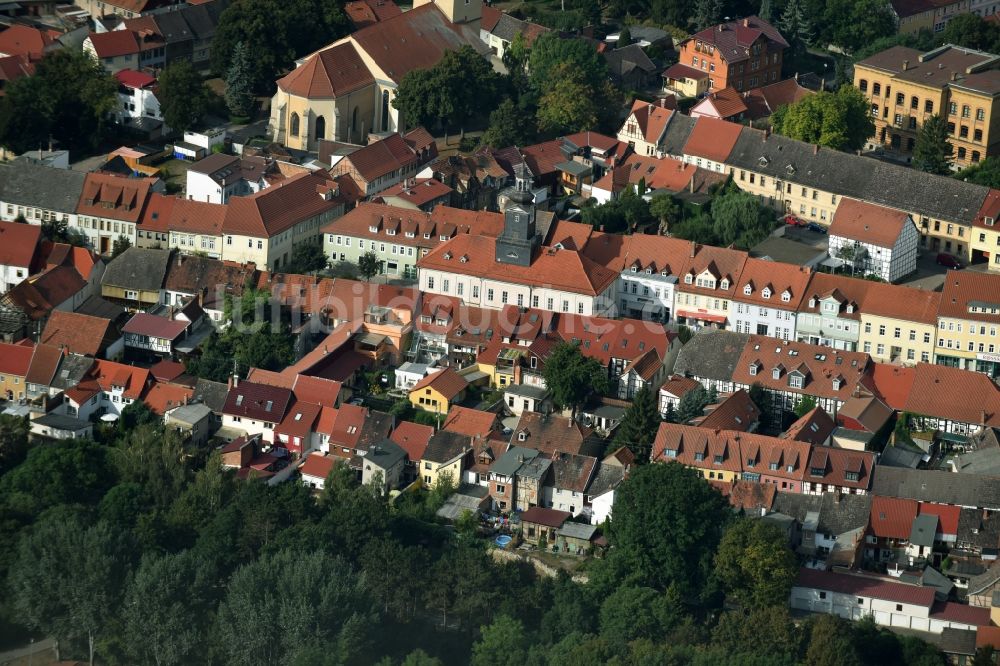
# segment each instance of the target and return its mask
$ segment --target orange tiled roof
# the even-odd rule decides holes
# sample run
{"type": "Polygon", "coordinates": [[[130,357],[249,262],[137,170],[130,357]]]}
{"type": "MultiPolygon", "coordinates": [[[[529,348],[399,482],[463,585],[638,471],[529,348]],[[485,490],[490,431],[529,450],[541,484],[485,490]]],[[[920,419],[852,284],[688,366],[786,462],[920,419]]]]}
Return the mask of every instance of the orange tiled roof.
{"type": "Polygon", "coordinates": [[[194,393],[194,389],[177,384],[156,382],[152,385],[143,400],[149,409],[154,413],[161,416],[171,409],[188,403],[194,393]]]}
{"type": "Polygon", "coordinates": [[[450,368],[445,369],[435,373],[426,376],[410,389],[411,393],[423,390],[428,387],[441,394],[445,399],[450,400],[458,395],[468,387],[468,383],[465,378],[460,375],[454,370],[450,368]]]}
{"type": "Polygon", "coordinates": [[[897,210],[845,197],[837,207],[828,231],[831,236],[837,236],[890,249],[894,247],[905,225],[913,223],[908,214],[897,210]]]}
{"type": "Polygon", "coordinates": [[[950,270],[946,275],[941,295],[938,315],[944,317],[973,320],[988,323],[1000,323],[1000,315],[982,311],[984,309],[1000,308],[1000,275],[978,272],[950,270]],[[980,311],[973,313],[968,310],[973,306],[977,307],[980,311]]]}
{"type": "Polygon", "coordinates": [[[785,341],[766,336],[750,335],[746,346],[733,371],[733,381],[738,384],[751,385],[756,383],[773,390],[846,401],[865,375],[871,362],[869,355],[864,353],[835,350],[822,346],[799,342],[785,341]],[[789,383],[789,376],[792,372],[804,375],[801,388],[792,388],[789,383]],[[834,379],[840,379],[839,388],[834,388],[834,379]],[[751,366],[756,366],[756,374],[751,374],[751,366]],[[773,376],[777,368],[778,378],[773,376]]]}
{"type": "Polygon", "coordinates": [[[724,162],[732,151],[742,130],[742,125],[708,117],[700,117],[696,121],[694,126],[683,149],[685,154],[701,157],[717,162],[724,162]]]}
{"type": "Polygon", "coordinates": [[[754,258],[748,258],[742,269],[738,287],[733,297],[738,302],[763,305],[795,311],[799,306],[806,293],[812,272],[809,268],[754,258]],[[769,289],[770,297],[764,298],[764,288],[769,289]],[[783,296],[787,293],[789,298],[786,302],[783,296]],[[747,286],[751,293],[747,295],[747,286]]]}
{"type": "Polygon", "coordinates": [[[115,335],[110,320],[77,313],[56,310],[50,315],[39,341],[42,343],[65,348],[71,352],[89,356],[97,356],[106,340],[115,335]]]}

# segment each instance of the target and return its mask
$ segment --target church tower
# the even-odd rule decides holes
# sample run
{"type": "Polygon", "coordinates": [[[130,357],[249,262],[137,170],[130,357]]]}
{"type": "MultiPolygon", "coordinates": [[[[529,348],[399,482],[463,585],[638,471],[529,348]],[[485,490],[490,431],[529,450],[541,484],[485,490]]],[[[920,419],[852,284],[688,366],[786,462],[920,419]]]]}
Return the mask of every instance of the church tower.
{"type": "Polygon", "coordinates": [[[509,200],[504,210],[504,229],[496,242],[496,262],[522,266],[530,266],[536,249],[541,245],[536,230],[534,196],[531,191],[532,177],[526,165],[522,162],[514,167],[515,175],[515,186],[508,196],[509,200]]]}
{"type": "Polygon", "coordinates": [[[423,5],[434,4],[447,18],[451,23],[467,25],[474,30],[479,31],[482,13],[482,0],[414,0],[413,5],[414,9],[423,5]]]}

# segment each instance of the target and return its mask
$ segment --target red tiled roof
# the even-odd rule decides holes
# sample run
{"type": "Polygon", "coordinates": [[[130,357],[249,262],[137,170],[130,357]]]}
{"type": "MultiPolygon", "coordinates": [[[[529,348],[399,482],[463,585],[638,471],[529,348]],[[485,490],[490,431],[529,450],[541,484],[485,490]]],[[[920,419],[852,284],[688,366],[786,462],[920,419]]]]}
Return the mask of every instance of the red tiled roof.
{"type": "Polygon", "coordinates": [[[920,363],[913,368],[913,381],[904,410],[914,414],[943,418],[953,421],[1000,428],[1000,389],[986,374],[934,364],[920,363]],[[970,400],[969,396],[975,396],[975,400],[970,400]]]}
{"type": "Polygon", "coordinates": [[[276,82],[278,87],[291,95],[313,99],[335,98],[374,84],[372,75],[352,42],[348,41],[313,54],[304,63],[276,82]]]}
{"type": "Polygon", "coordinates": [[[147,73],[129,69],[124,69],[114,74],[119,83],[127,87],[140,89],[149,87],[156,83],[156,78],[147,73]]]}
{"type": "Polygon", "coordinates": [[[354,168],[366,181],[371,182],[383,176],[410,166],[418,161],[417,155],[400,134],[391,134],[385,138],[370,144],[346,156],[330,172],[334,174],[344,173],[348,164],[354,168]]]}
{"type": "Polygon", "coordinates": [[[21,267],[27,269],[31,268],[41,237],[41,226],[21,223],[0,221],[0,266],[6,266],[21,267]]]}
{"type": "MultiPolygon", "coordinates": [[[[0,81],[10,83],[25,76],[29,76],[35,73],[35,65],[29,60],[28,56],[12,55],[13,56],[0,57],[0,81]]],[[[4,96],[4,90],[0,90],[0,96],[4,96]]]]}
{"type": "Polygon", "coordinates": [[[473,437],[486,437],[495,427],[497,420],[497,415],[493,413],[455,405],[450,408],[441,429],[473,437]]]}
{"type": "Polygon", "coordinates": [[[337,457],[325,455],[320,453],[311,453],[299,469],[301,476],[308,476],[325,480],[328,477],[334,466],[338,461],[337,457]]]}
{"type": "Polygon", "coordinates": [[[495,239],[481,236],[459,235],[429,253],[418,261],[418,267],[479,276],[519,284],[544,285],[553,289],[596,296],[602,293],[617,280],[618,274],[594,262],[578,252],[543,248],[539,251],[531,265],[527,267],[496,262],[495,239]],[[462,256],[468,257],[466,262],[459,261],[462,256]],[[445,259],[447,253],[451,258],[445,259]]]}
{"type": "Polygon", "coordinates": [[[342,387],[341,383],[333,380],[297,374],[291,387],[297,400],[309,402],[328,407],[335,407],[342,387]]]}
{"type": "Polygon", "coordinates": [[[104,344],[110,337],[115,336],[111,320],[77,313],[56,310],[52,312],[39,339],[41,343],[65,348],[69,351],[74,353],[91,356],[98,356],[104,344]]]}
{"type": "Polygon", "coordinates": [[[406,421],[401,421],[390,434],[390,439],[406,451],[409,460],[418,461],[422,459],[430,438],[434,435],[434,427],[406,421]]]}
{"type": "Polygon", "coordinates": [[[269,386],[246,381],[241,381],[229,391],[223,411],[225,414],[243,417],[261,421],[276,423],[281,421],[292,399],[292,392],[285,388],[269,386]]]}
{"type": "Polygon", "coordinates": [[[701,80],[709,77],[709,73],[705,71],[683,64],[677,63],[666,69],[662,75],[664,78],[677,79],[688,78],[696,80],[701,80]]]}
{"type": "Polygon", "coordinates": [[[316,431],[323,434],[328,435],[332,432],[338,411],[335,407],[321,406],[321,411],[316,426],[316,431]]]}
{"type": "Polygon", "coordinates": [[[30,26],[19,24],[14,24],[0,32],[0,52],[8,55],[29,56],[40,56],[55,40],[58,34],[53,31],[41,30],[30,26]]]}
{"type": "Polygon", "coordinates": [[[870,486],[874,469],[874,454],[870,452],[820,446],[812,446],[805,480],[815,484],[825,484],[849,488],[865,490],[870,486]],[[858,476],[858,480],[850,480],[846,477],[848,473],[853,473],[858,476]]]}
{"type": "Polygon", "coordinates": [[[845,197],[837,207],[828,231],[830,236],[837,236],[885,248],[893,248],[906,224],[913,224],[909,214],[893,209],[845,197]]]}
{"type": "Polygon", "coordinates": [[[441,394],[445,399],[450,400],[458,395],[468,387],[468,383],[465,378],[451,368],[445,368],[444,370],[428,375],[422,379],[410,389],[411,393],[429,388],[441,394]]]}
{"type": "Polygon", "coordinates": [[[169,340],[173,341],[183,333],[190,322],[174,320],[146,313],[137,313],[122,328],[123,333],[130,333],[169,340]]]}
{"type": "Polygon", "coordinates": [[[798,308],[807,291],[812,272],[810,268],[749,257],[746,261],[740,274],[738,287],[733,296],[734,300],[745,303],[749,303],[794,311],[798,308]],[[765,298],[763,293],[766,287],[771,295],[765,298]],[[782,296],[787,292],[789,297],[787,301],[782,296]],[[751,294],[746,294],[746,288],[750,287],[751,294]]]}
{"type": "Polygon", "coordinates": [[[754,424],[759,420],[760,410],[750,398],[749,394],[741,388],[726,398],[705,416],[697,420],[696,425],[705,428],[734,431],[749,431],[754,424]]]}
{"type": "Polygon", "coordinates": [[[100,388],[105,391],[110,391],[115,387],[124,387],[123,396],[134,400],[141,398],[150,380],[150,372],[145,369],[105,360],[96,360],[88,375],[88,379],[95,381],[100,388]]]}
{"type": "Polygon", "coordinates": [[[520,518],[522,523],[530,523],[542,525],[553,528],[559,528],[573,515],[569,512],[551,509],[538,506],[533,506],[521,514],[520,518]]]}
{"type": "Polygon", "coordinates": [[[919,509],[917,514],[922,515],[934,515],[938,517],[938,529],[940,534],[945,535],[957,535],[961,510],[960,506],[947,505],[924,502],[918,502],[919,509]]]}
{"type": "Polygon", "coordinates": [[[411,183],[402,182],[376,194],[384,199],[392,197],[419,207],[441,198],[447,197],[453,192],[452,188],[433,178],[416,179],[411,183]]]}
{"type": "Polygon", "coordinates": [[[176,199],[168,214],[167,226],[170,231],[195,234],[220,235],[226,218],[227,205],[184,199],[176,199]]]}
{"type": "Polygon", "coordinates": [[[635,120],[645,140],[651,143],[658,143],[666,127],[675,111],[638,99],[633,102],[630,114],[635,120]]]}
{"type": "Polygon", "coordinates": [[[871,372],[864,382],[865,386],[871,390],[895,411],[904,411],[908,400],[915,377],[915,368],[907,368],[886,364],[876,364],[872,365],[871,372]]]}
{"type": "Polygon", "coordinates": [[[942,317],[971,320],[988,323],[1000,323],[1000,315],[981,311],[973,313],[969,311],[970,306],[977,306],[981,309],[1000,307],[1000,275],[973,271],[958,271],[950,270],[945,277],[938,314],[942,317]]]}
{"type": "Polygon", "coordinates": [[[929,615],[929,619],[962,623],[983,628],[991,627],[991,613],[990,608],[974,606],[953,602],[936,602],[933,606],[929,615]]]}
{"type": "Polygon", "coordinates": [[[309,172],[296,175],[275,186],[267,188],[248,196],[233,197],[226,208],[223,229],[226,233],[268,238],[278,235],[298,223],[343,206],[342,202],[335,198],[328,200],[321,195],[320,191],[330,188],[333,184],[325,174],[309,172]]]}
{"type": "Polygon", "coordinates": [[[398,83],[406,73],[416,69],[429,69],[439,62],[447,50],[456,50],[466,44],[475,46],[478,41],[478,32],[466,26],[450,23],[438,7],[431,3],[368,26],[353,33],[351,38],[393,82],[398,83]]]}
{"type": "Polygon", "coordinates": [[[183,200],[179,198],[152,192],[148,199],[139,221],[140,229],[147,231],[152,231],[164,233],[169,231],[169,219],[176,204],[183,200]]]}
{"type": "Polygon", "coordinates": [[[733,372],[733,381],[739,384],[751,385],[757,383],[774,390],[846,401],[864,376],[870,363],[870,357],[865,353],[844,351],[807,343],[777,340],[773,337],[751,335],[733,372]],[[790,387],[789,374],[794,372],[804,375],[801,388],[790,387]],[[834,380],[840,378],[839,388],[834,388],[834,380]],[[776,379],[772,373],[775,369],[780,370],[776,379]],[[751,368],[756,365],[756,374],[751,374],[751,368]]]}
{"type": "Polygon", "coordinates": [[[194,393],[194,389],[181,385],[157,382],[152,385],[143,400],[149,409],[154,413],[161,416],[171,409],[188,403],[194,393]]]}
{"type": "Polygon", "coordinates": [[[823,445],[832,434],[835,429],[836,425],[827,412],[820,407],[815,407],[796,421],[780,436],[784,439],[789,439],[807,442],[814,445],[823,445]]]}
{"type": "Polygon", "coordinates": [[[702,385],[696,380],[680,375],[672,375],[661,385],[660,390],[665,391],[678,398],[682,398],[687,393],[702,385]]]}
{"type": "Polygon", "coordinates": [[[747,112],[748,108],[741,94],[734,87],[728,86],[726,88],[708,93],[692,110],[692,117],[701,117],[698,108],[705,104],[711,105],[719,118],[724,119],[735,118],[747,112]]]}
{"type": "Polygon", "coordinates": [[[799,85],[797,79],[791,78],[750,90],[747,101],[754,118],[772,115],[779,107],[792,104],[814,93],[814,91],[799,85]]]}
{"type": "Polygon", "coordinates": [[[35,349],[33,345],[26,345],[6,343],[0,342],[0,374],[10,375],[23,378],[27,375],[35,349]]]}
{"type": "Polygon", "coordinates": [[[905,584],[872,577],[801,568],[796,579],[795,586],[817,589],[856,596],[861,596],[899,603],[905,603],[930,608],[934,603],[935,592],[933,588],[905,584]]]}
{"type": "MultiPolygon", "coordinates": [[[[135,223],[139,221],[150,193],[150,188],[156,179],[150,178],[130,178],[104,173],[91,172],[86,175],[82,192],[76,210],[78,214],[121,220],[135,223]]],[[[105,34],[115,34],[123,31],[115,31],[115,33],[102,33],[105,34]]]]}
{"type": "Polygon", "coordinates": [[[646,186],[653,190],[662,189],[677,192],[686,191],[699,168],[694,165],[685,163],[671,158],[660,158],[632,153],[613,171],[618,172],[626,170],[628,183],[637,184],[641,180],[645,182],[646,186]]]}
{"type": "Polygon", "coordinates": [[[299,437],[304,440],[309,437],[319,417],[321,410],[321,405],[309,402],[297,401],[287,411],[285,417],[275,428],[275,434],[282,434],[292,437],[299,437]]]}
{"type": "Polygon", "coordinates": [[[88,285],[85,279],[73,268],[66,266],[55,266],[26,279],[7,292],[6,301],[22,309],[29,318],[36,321],[48,315],[52,310],[68,300],[88,285]]]}
{"type": "Polygon", "coordinates": [[[133,31],[127,30],[115,30],[102,33],[91,33],[88,37],[92,44],[95,52],[99,58],[103,59],[138,53],[140,49],[133,31]]]}
{"type": "Polygon", "coordinates": [[[49,386],[56,373],[59,364],[63,356],[62,350],[57,347],[45,344],[39,344],[35,347],[25,379],[26,382],[45,386],[49,386]]]}
{"type": "Polygon", "coordinates": [[[864,301],[864,313],[884,317],[935,325],[942,296],[940,292],[897,285],[871,282],[867,282],[867,291],[864,301]]]}
{"type": "Polygon", "coordinates": [[[175,361],[165,360],[161,360],[150,367],[150,372],[154,379],[159,382],[169,382],[175,380],[186,372],[184,364],[175,361]]]}
{"type": "Polygon", "coordinates": [[[699,117],[696,122],[686,143],[683,150],[685,154],[705,158],[717,162],[724,162],[732,151],[742,130],[742,125],[708,117],[699,117]]]}
{"type": "Polygon", "coordinates": [[[909,538],[913,521],[918,516],[918,504],[915,500],[873,496],[870,511],[869,527],[874,535],[881,538],[901,539],[905,540],[909,538]]]}
{"type": "Polygon", "coordinates": [[[401,9],[391,0],[352,0],[344,4],[344,10],[356,30],[397,15],[401,13],[401,9]]]}
{"type": "Polygon", "coordinates": [[[777,29],[767,22],[755,16],[727,22],[706,28],[688,38],[682,45],[695,40],[715,46],[720,56],[728,63],[737,62],[749,58],[751,45],[762,37],[773,44],[769,47],[769,51],[776,46],[785,47],[789,45],[777,29]]]}

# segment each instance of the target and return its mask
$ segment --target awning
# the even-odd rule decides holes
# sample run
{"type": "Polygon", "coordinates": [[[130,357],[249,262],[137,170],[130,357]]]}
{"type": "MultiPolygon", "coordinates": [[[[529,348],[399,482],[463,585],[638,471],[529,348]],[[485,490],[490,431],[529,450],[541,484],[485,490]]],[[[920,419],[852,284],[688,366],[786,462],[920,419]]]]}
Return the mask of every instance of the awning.
{"type": "Polygon", "coordinates": [[[723,324],[727,321],[727,317],[723,315],[718,315],[702,312],[678,310],[675,315],[689,319],[693,319],[715,323],[723,324]]]}

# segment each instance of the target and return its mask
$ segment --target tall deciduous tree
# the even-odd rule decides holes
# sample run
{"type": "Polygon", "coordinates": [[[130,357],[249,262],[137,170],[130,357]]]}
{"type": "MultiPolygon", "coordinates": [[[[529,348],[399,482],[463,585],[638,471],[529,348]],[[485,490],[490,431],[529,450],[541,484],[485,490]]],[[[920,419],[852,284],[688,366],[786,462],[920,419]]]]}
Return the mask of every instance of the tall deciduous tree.
{"type": "Polygon", "coordinates": [[[159,76],[160,104],[165,124],[173,130],[184,132],[197,124],[207,111],[211,93],[188,60],[176,60],[166,67],[159,76]]]}
{"type": "Polygon", "coordinates": [[[835,44],[852,52],[866,46],[876,40],[893,35],[896,31],[896,18],[891,5],[887,0],[828,0],[820,22],[821,34],[827,42],[835,44]]]}
{"type": "Polygon", "coordinates": [[[573,71],[567,65],[553,70],[554,79],[551,85],[541,96],[537,113],[539,129],[543,132],[551,134],[560,134],[572,131],[597,129],[601,111],[595,89],[587,84],[582,75],[573,71]]]}
{"type": "Polygon", "coordinates": [[[785,606],[798,569],[795,557],[787,545],[785,537],[775,526],[758,520],[742,519],[731,524],[723,536],[715,557],[716,571],[728,595],[749,607],[759,607],[769,605],[785,606]]]}
{"type": "Polygon", "coordinates": [[[96,61],[78,50],[63,49],[47,55],[38,62],[34,75],[18,79],[8,86],[0,103],[0,143],[16,152],[36,149],[54,140],[67,147],[95,148],[103,137],[110,113],[118,106],[117,83],[96,61]]]}
{"type": "Polygon", "coordinates": [[[28,422],[26,417],[7,415],[0,415],[0,476],[22,462],[27,455],[28,447],[28,422]]]}
{"type": "Polygon", "coordinates": [[[702,30],[720,23],[722,16],[722,4],[721,0],[696,0],[694,8],[694,15],[692,19],[692,23],[695,30],[702,30]]]}
{"type": "Polygon", "coordinates": [[[37,524],[33,530],[21,540],[16,559],[10,571],[10,582],[19,619],[30,626],[71,644],[75,641],[83,641],[87,646],[90,665],[94,664],[95,643],[102,638],[119,601],[121,587],[128,570],[128,563],[124,556],[126,551],[121,540],[105,522],[86,528],[77,521],[56,515],[37,524]]]}
{"type": "Polygon", "coordinates": [[[535,136],[534,128],[535,122],[531,114],[517,105],[512,99],[506,98],[489,115],[489,126],[482,136],[480,141],[481,145],[497,149],[513,146],[523,146],[529,144],[535,136]]]}
{"type": "Polygon", "coordinates": [[[663,592],[673,586],[680,595],[691,603],[698,603],[706,592],[713,571],[713,559],[730,512],[726,501],[694,471],[678,464],[658,463],[638,467],[616,492],[614,517],[611,521],[609,539],[613,546],[603,564],[606,570],[597,574],[600,581],[613,589],[622,584],[652,587],[663,592]]]}
{"type": "Polygon", "coordinates": [[[481,637],[472,647],[471,666],[523,666],[528,654],[529,640],[523,624],[520,620],[513,618],[508,615],[500,615],[489,625],[481,627],[480,632],[481,637]]]}
{"type": "Polygon", "coordinates": [[[731,187],[711,201],[711,214],[719,244],[725,246],[734,245],[742,249],[749,249],[766,238],[771,231],[773,211],[762,205],[759,199],[754,195],[734,187],[731,187]]]}
{"type": "Polygon", "coordinates": [[[1000,158],[990,156],[979,162],[958,172],[955,176],[958,179],[993,188],[1000,188],[1000,158]]]}
{"type": "Polygon", "coordinates": [[[838,150],[857,150],[863,147],[868,138],[874,135],[875,128],[871,117],[869,103],[860,91],[852,86],[843,86],[835,93],[822,92],[808,96],[791,105],[780,107],[771,117],[772,124],[776,132],[792,138],[838,150]]]}
{"type": "Polygon", "coordinates": [[[499,93],[501,78],[492,68],[489,62],[471,47],[466,45],[455,51],[447,51],[441,60],[432,68],[423,70],[414,70],[403,76],[391,105],[400,111],[408,124],[442,124],[449,127],[457,127],[477,116],[484,115],[494,108],[499,93]]]}
{"type": "Polygon", "coordinates": [[[380,272],[381,268],[378,257],[374,251],[368,251],[359,257],[358,266],[359,273],[365,280],[369,280],[380,272]]]}
{"type": "Polygon", "coordinates": [[[648,387],[643,386],[635,395],[631,404],[627,409],[622,421],[615,431],[614,446],[626,446],[635,454],[637,462],[644,463],[649,461],[653,441],[661,420],[657,410],[655,397],[648,387]]]}
{"type": "Polygon", "coordinates": [[[596,358],[583,356],[578,345],[570,342],[564,342],[556,345],[545,361],[543,369],[543,376],[556,406],[562,409],[570,408],[575,410],[592,392],[602,394],[607,392],[609,383],[607,371],[596,358]]]}
{"type": "Polygon", "coordinates": [[[935,114],[925,120],[917,136],[913,154],[913,167],[930,173],[945,175],[951,173],[953,148],[950,142],[947,124],[942,116],[935,114]]]}
{"type": "Polygon", "coordinates": [[[235,116],[247,117],[252,113],[254,100],[252,80],[251,59],[249,50],[244,42],[240,41],[235,45],[225,79],[226,87],[225,98],[229,112],[235,116]]]}

